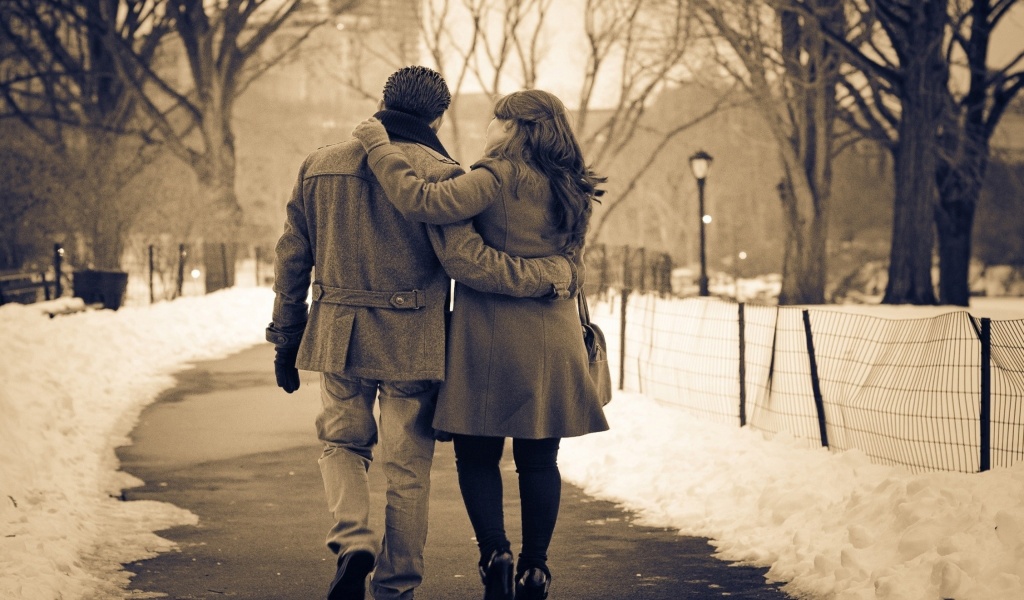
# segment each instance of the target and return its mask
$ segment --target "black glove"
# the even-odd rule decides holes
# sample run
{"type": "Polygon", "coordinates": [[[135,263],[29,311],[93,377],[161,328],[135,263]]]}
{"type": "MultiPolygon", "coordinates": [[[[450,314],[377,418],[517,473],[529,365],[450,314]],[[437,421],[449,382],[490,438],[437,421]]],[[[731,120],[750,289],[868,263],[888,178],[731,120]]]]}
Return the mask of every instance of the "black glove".
{"type": "Polygon", "coordinates": [[[300,385],[299,373],[295,365],[298,349],[297,345],[294,347],[277,347],[274,365],[277,385],[289,394],[299,389],[300,385]]]}

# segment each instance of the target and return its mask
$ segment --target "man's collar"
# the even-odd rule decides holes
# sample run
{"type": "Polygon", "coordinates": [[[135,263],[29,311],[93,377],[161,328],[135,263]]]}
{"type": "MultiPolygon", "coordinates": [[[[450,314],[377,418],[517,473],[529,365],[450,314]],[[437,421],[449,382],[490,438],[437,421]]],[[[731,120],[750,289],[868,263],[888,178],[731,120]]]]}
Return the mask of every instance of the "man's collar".
{"type": "Polygon", "coordinates": [[[390,109],[384,109],[373,116],[382,122],[390,137],[402,139],[422,144],[451,159],[448,153],[429,124],[417,116],[401,111],[390,109]]]}

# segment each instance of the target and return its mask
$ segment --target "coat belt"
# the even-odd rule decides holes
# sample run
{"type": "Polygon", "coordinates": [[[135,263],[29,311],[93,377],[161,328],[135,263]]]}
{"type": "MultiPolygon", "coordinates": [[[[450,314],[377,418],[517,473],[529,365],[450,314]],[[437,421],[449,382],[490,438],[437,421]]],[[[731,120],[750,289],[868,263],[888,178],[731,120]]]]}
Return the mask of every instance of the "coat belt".
{"type": "Polygon", "coordinates": [[[333,304],[363,307],[397,309],[417,309],[425,307],[425,291],[415,290],[388,292],[346,289],[336,287],[326,286],[319,283],[312,283],[312,301],[333,304]]]}

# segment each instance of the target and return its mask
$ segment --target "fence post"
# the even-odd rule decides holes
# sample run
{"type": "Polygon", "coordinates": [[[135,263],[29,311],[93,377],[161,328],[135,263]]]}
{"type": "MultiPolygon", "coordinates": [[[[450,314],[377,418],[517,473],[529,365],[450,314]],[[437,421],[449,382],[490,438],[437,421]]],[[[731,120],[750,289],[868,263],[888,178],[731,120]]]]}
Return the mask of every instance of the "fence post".
{"type": "Polygon", "coordinates": [[[155,300],[154,295],[154,247],[152,243],[148,247],[148,279],[150,303],[153,304],[155,300]]]}
{"type": "Polygon", "coordinates": [[[651,290],[653,292],[659,296],[663,296],[662,271],[662,266],[664,257],[663,253],[656,253],[653,258],[649,267],[652,281],[651,290]]]}
{"type": "Polygon", "coordinates": [[[631,266],[631,250],[628,244],[623,246],[622,269],[622,288],[633,288],[633,280],[631,266]]]}
{"type": "Polygon", "coordinates": [[[54,246],[54,258],[53,256],[54,265],[55,287],[54,298],[60,298],[63,292],[62,283],[62,262],[64,251],[62,247],[59,243],[55,243],[54,246]]]}
{"type": "Polygon", "coordinates": [[[991,452],[991,323],[991,318],[981,318],[981,329],[980,333],[981,349],[981,384],[979,417],[980,437],[980,472],[990,470],[991,452]]]}
{"type": "Polygon", "coordinates": [[[185,260],[187,254],[184,244],[179,244],[178,255],[178,268],[176,286],[176,297],[181,297],[183,290],[183,283],[185,260]]]}
{"type": "Polygon", "coordinates": [[[672,257],[667,253],[663,253],[660,265],[660,291],[663,297],[671,297],[672,295],[671,275],[672,271],[672,257]]]}
{"type": "Polygon", "coordinates": [[[608,265],[607,244],[601,244],[601,257],[599,265],[599,285],[598,294],[602,297],[607,297],[606,294],[609,287],[608,274],[608,265]]]}
{"type": "Polygon", "coordinates": [[[746,426],[746,384],[745,345],[745,312],[744,303],[738,303],[739,348],[739,413],[740,427],[746,426]]]}
{"type": "Polygon", "coordinates": [[[620,343],[619,378],[619,390],[624,390],[624,369],[626,350],[626,334],[627,308],[628,298],[631,290],[627,287],[623,287],[621,291],[620,310],[620,343]]]}
{"type": "Polygon", "coordinates": [[[221,266],[224,279],[224,287],[232,287],[228,284],[233,284],[233,278],[229,277],[228,266],[228,260],[226,243],[221,243],[220,248],[221,266]]]}
{"type": "Polygon", "coordinates": [[[817,414],[821,441],[823,447],[828,447],[828,440],[822,393],[821,392],[809,316],[809,311],[805,309],[802,312],[806,338],[806,342],[808,354],[812,387],[817,414]]]}
{"type": "Polygon", "coordinates": [[[645,247],[641,247],[636,250],[639,255],[639,280],[637,286],[641,293],[645,293],[647,290],[647,268],[646,251],[645,247]]]}

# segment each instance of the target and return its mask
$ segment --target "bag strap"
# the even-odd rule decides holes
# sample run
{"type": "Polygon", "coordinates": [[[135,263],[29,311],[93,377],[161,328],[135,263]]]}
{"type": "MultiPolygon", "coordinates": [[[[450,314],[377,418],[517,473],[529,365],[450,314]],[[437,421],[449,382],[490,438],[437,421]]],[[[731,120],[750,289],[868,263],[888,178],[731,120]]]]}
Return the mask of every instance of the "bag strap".
{"type": "Polygon", "coordinates": [[[578,308],[581,324],[585,326],[589,325],[591,321],[589,310],[589,308],[582,286],[581,286],[577,295],[578,308]]]}

